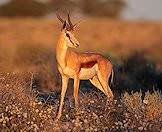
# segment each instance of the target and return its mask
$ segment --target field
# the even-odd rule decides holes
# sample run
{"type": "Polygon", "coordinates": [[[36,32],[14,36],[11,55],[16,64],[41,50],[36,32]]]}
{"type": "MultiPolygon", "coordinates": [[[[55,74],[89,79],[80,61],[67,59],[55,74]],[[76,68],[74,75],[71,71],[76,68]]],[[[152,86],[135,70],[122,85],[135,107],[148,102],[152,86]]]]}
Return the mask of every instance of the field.
{"type": "Polygon", "coordinates": [[[101,53],[109,58],[114,65],[115,77],[113,86],[111,86],[115,97],[114,101],[111,103],[107,100],[106,96],[98,90],[87,81],[82,81],[79,89],[81,115],[76,115],[74,107],[72,80],[70,81],[66,96],[63,114],[60,122],[56,124],[55,119],[59,104],[61,83],[59,74],[56,67],[55,52],[55,45],[57,42],[57,37],[60,31],[60,23],[55,20],[37,19],[32,19],[28,18],[24,19],[5,19],[1,18],[0,21],[0,104],[0,129],[3,131],[52,131],[56,130],[65,131],[147,131],[157,132],[162,130],[162,98],[161,94],[162,80],[162,61],[161,57],[162,45],[162,22],[153,22],[141,21],[139,22],[104,19],[99,20],[94,18],[83,20],[76,30],[76,35],[80,43],[80,47],[76,49],[78,52],[93,51],[101,53]]]}

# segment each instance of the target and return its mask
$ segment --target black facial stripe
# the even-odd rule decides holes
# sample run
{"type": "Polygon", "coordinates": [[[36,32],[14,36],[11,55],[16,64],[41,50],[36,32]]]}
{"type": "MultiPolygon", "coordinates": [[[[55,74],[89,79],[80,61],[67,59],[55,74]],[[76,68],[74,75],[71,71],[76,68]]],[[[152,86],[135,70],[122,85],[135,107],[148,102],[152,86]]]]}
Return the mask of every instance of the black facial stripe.
{"type": "Polygon", "coordinates": [[[70,42],[75,46],[75,44],[69,37],[70,42]]]}
{"type": "MultiPolygon", "coordinates": [[[[69,39],[71,43],[75,46],[75,44],[71,39],[69,34],[67,32],[66,35],[69,39]]],[[[77,44],[76,43],[76,45],[77,45],[77,44]]]]}
{"type": "Polygon", "coordinates": [[[66,32],[66,36],[70,39],[70,35],[67,33],[66,32]]]}

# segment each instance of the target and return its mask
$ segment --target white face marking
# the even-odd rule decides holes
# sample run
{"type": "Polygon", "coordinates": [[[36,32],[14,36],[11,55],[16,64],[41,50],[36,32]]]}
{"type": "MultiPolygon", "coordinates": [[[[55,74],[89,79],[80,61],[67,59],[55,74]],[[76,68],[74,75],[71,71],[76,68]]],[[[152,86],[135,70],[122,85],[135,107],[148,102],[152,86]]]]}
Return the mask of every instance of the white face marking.
{"type": "Polygon", "coordinates": [[[65,30],[65,39],[68,46],[72,48],[77,48],[79,46],[79,42],[77,40],[74,35],[75,34],[69,31],[65,30]]]}

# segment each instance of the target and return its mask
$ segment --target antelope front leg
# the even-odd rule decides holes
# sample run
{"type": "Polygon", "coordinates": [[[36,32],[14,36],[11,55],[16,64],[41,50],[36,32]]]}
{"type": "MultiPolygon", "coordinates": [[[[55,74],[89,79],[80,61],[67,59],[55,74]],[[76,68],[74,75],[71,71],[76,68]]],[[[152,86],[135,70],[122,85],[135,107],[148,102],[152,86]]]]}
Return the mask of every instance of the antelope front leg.
{"type": "Polygon", "coordinates": [[[79,85],[79,81],[80,83],[78,76],[74,78],[74,92],[75,106],[76,110],[78,110],[79,106],[78,99],[78,95],[79,85]]]}
{"type": "Polygon", "coordinates": [[[62,86],[61,97],[60,102],[59,109],[56,119],[59,120],[61,116],[62,113],[62,109],[64,101],[65,94],[67,89],[68,81],[69,78],[65,76],[62,76],[62,86]]]}

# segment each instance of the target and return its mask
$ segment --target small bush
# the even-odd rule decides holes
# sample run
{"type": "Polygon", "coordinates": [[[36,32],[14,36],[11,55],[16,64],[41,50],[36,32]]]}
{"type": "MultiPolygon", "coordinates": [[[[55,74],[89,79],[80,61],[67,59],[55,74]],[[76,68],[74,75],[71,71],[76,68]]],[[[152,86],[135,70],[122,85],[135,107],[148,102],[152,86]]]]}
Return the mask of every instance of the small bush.
{"type": "Polygon", "coordinates": [[[125,2],[122,0],[85,0],[81,3],[83,3],[83,12],[89,15],[96,16],[106,16],[114,18],[119,17],[121,12],[125,5],[125,2]]]}
{"type": "Polygon", "coordinates": [[[161,90],[162,85],[161,84],[161,79],[162,73],[159,69],[159,71],[156,70],[155,63],[147,58],[145,56],[143,52],[137,52],[135,53],[134,53],[127,58],[125,59],[119,64],[114,65],[115,77],[114,85],[115,83],[114,89],[120,93],[118,94],[124,93],[122,92],[126,91],[130,93],[133,91],[134,92],[140,92],[141,89],[142,94],[142,98],[144,98],[145,92],[149,91],[152,92],[154,88],[156,90],[161,90]]]}
{"type": "Polygon", "coordinates": [[[51,7],[47,4],[40,3],[36,1],[32,0],[12,0],[12,1],[4,5],[1,5],[0,8],[0,16],[6,16],[10,17],[21,16],[32,16],[37,17],[46,15],[49,11],[49,7],[51,7]]]}

